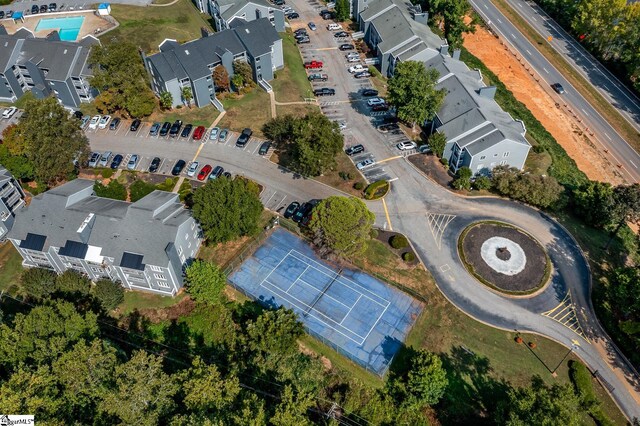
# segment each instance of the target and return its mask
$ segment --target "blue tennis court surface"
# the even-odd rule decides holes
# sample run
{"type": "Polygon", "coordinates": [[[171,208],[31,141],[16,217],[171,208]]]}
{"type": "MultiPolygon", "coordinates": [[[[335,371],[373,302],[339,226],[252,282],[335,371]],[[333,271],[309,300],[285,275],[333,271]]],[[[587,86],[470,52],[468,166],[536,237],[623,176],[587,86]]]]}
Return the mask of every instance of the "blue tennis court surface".
{"type": "Polygon", "coordinates": [[[272,307],[284,306],[296,312],[308,331],[366,368],[381,376],[386,372],[393,357],[401,346],[415,320],[423,308],[421,303],[407,295],[362,272],[346,269],[336,269],[323,262],[303,240],[282,229],[277,229],[229,278],[232,284],[262,303],[272,307]]]}

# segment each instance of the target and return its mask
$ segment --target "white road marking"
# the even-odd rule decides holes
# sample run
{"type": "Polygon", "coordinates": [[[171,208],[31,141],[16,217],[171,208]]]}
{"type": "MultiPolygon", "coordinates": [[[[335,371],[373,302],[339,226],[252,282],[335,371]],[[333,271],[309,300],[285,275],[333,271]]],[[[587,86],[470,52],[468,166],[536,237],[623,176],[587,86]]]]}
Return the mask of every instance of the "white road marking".
{"type": "Polygon", "coordinates": [[[586,112],[588,111],[585,111],[582,107],[581,109],[584,113],[584,114],[588,116],[590,115],[586,112]]]}
{"type": "Polygon", "coordinates": [[[632,165],[636,168],[638,168],[638,166],[631,160],[629,160],[632,165]]]}
{"type": "Polygon", "coordinates": [[[612,139],[605,131],[604,135],[610,140],[612,140],[612,139]]]}
{"type": "Polygon", "coordinates": [[[498,17],[497,20],[501,25],[502,23],[502,22],[498,17]]]}
{"type": "Polygon", "coordinates": [[[516,39],[516,37],[512,32],[511,34],[512,38],[515,39],[516,39]]]}
{"type": "Polygon", "coordinates": [[[532,19],[537,22],[537,19],[536,18],[532,16],[532,19]]]}
{"type": "Polygon", "coordinates": [[[486,4],[483,5],[485,8],[486,9],[488,10],[488,6],[486,4]]]}
{"type": "Polygon", "coordinates": [[[527,49],[525,49],[527,53],[531,56],[533,54],[527,49]]]}
{"type": "Polygon", "coordinates": [[[548,74],[549,74],[549,71],[545,68],[543,66],[543,70],[548,74]]]}

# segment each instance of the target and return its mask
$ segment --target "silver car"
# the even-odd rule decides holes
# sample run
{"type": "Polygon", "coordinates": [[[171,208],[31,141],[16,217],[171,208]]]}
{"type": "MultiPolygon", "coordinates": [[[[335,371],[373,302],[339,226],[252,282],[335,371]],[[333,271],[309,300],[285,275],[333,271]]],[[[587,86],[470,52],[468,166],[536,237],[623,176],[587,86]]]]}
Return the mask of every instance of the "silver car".
{"type": "Polygon", "coordinates": [[[192,162],[187,171],[187,176],[192,177],[195,175],[198,168],[199,164],[197,161],[193,161],[195,162],[192,162]]]}
{"type": "Polygon", "coordinates": [[[113,154],[112,153],[111,151],[108,151],[103,153],[101,158],[100,159],[99,165],[102,167],[106,167],[113,154]]]}
{"type": "Polygon", "coordinates": [[[93,152],[90,157],[88,164],[89,167],[96,167],[101,157],[101,153],[99,152],[93,152]]]}
{"type": "Polygon", "coordinates": [[[139,160],[139,156],[136,154],[131,155],[131,156],[127,165],[127,168],[130,170],[135,170],[137,164],[139,160]]]}
{"type": "Polygon", "coordinates": [[[217,139],[220,132],[220,128],[219,127],[215,127],[211,129],[209,136],[209,140],[215,140],[217,139]]]}
{"type": "Polygon", "coordinates": [[[366,168],[375,164],[375,161],[371,159],[366,159],[356,164],[356,166],[358,170],[362,170],[366,168]]]}

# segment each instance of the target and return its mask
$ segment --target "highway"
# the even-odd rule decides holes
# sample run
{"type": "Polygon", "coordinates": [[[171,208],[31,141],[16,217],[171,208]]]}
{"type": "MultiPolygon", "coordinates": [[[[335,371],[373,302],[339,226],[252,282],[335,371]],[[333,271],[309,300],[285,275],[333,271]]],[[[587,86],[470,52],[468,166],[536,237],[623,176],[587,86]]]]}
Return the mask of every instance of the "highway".
{"type": "MultiPolygon", "coordinates": [[[[564,77],[512,23],[496,8],[490,0],[469,0],[471,5],[485,21],[487,25],[517,52],[521,55],[542,79],[542,84],[549,86],[554,83],[560,83],[564,88],[566,93],[557,97],[558,102],[564,102],[578,115],[589,129],[594,132],[594,138],[612,158],[612,163],[618,165],[628,183],[640,182],[640,156],[597,111],[564,77]]],[[[576,152],[568,155],[575,156],[576,152]]]]}

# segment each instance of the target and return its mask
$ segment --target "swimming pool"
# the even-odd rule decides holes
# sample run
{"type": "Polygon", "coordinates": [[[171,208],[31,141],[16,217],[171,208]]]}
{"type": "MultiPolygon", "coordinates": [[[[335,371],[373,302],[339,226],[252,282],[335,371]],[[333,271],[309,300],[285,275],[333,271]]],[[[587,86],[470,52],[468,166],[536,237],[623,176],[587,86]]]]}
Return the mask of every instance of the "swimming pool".
{"type": "Polygon", "coordinates": [[[51,18],[44,18],[40,20],[35,30],[37,32],[42,30],[57,29],[59,32],[61,40],[66,41],[75,41],[77,37],[84,20],[84,16],[75,16],[73,17],[51,18]]]}

